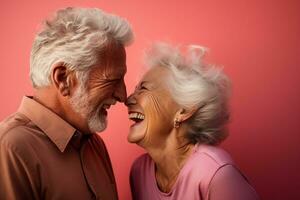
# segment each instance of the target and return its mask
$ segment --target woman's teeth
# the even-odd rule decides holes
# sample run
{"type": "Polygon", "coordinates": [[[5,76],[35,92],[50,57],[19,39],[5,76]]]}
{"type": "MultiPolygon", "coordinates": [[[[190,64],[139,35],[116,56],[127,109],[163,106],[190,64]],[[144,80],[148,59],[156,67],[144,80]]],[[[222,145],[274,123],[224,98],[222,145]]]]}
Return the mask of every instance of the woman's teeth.
{"type": "Polygon", "coordinates": [[[130,113],[129,115],[129,119],[134,120],[139,120],[140,121],[144,120],[145,116],[143,114],[139,113],[130,113]]]}

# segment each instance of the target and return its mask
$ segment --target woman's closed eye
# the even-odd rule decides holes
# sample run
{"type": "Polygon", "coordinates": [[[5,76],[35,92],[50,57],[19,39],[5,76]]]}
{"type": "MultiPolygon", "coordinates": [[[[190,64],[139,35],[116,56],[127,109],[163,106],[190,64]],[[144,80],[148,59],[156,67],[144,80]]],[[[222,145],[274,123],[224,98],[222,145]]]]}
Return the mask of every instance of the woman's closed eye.
{"type": "Polygon", "coordinates": [[[148,88],[142,85],[141,87],[140,85],[140,90],[148,90],[148,88]]]}
{"type": "Polygon", "coordinates": [[[148,88],[147,87],[143,85],[140,85],[135,87],[135,91],[138,92],[148,91],[148,88]]]}

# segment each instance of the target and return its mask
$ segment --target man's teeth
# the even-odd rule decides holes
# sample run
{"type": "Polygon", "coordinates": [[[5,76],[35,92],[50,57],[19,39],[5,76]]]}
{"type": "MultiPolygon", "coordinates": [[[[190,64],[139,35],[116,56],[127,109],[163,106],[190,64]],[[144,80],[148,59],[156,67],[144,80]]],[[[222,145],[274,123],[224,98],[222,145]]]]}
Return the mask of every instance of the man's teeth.
{"type": "Polygon", "coordinates": [[[142,120],[146,117],[142,114],[140,113],[130,113],[129,115],[129,119],[138,119],[142,120]]]}

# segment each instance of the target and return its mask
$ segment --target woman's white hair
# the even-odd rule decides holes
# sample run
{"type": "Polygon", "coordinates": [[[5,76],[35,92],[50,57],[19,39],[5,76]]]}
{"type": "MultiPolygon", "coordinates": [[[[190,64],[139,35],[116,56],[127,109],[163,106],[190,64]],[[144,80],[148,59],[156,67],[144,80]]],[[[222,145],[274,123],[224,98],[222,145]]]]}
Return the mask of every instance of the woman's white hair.
{"type": "Polygon", "coordinates": [[[36,35],[31,52],[30,67],[30,77],[34,87],[38,88],[49,85],[51,81],[50,76],[51,70],[51,66],[57,62],[61,62],[71,70],[76,72],[77,77],[83,81],[87,79],[87,75],[91,66],[95,65],[99,61],[99,57],[109,43],[115,43],[125,46],[131,43],[133,39],[133,33],[130,25],[126,20],[114,15],[106,13],[99,9],[95,8],[68,8],[57,11],[55,16],[52,20],[46,21],[42,31],[36,35]]]}
{"type": "Polygon", "coordinates": [[[171,76],[165,78],[166,83],[174,100],[183,108],[187,110],[197,109],[191,118],[187,120],[188,128],[187,137],[191,143],[203,143],[215,145],[219,143],[226,138],[227,135],[226,124],[229,118],[228,99],[230,91],[230,83],[228,78],[222,71],[222,69],[205,63],[202,59],[206,52],[206,48],[195,45],[189,45],[185,54],[183,54],[178,47],[172,47],[171,45],[164,43],[155,43],[146,53],[146,66],[151,67],[167,67],[171,72],[171,76]]]}

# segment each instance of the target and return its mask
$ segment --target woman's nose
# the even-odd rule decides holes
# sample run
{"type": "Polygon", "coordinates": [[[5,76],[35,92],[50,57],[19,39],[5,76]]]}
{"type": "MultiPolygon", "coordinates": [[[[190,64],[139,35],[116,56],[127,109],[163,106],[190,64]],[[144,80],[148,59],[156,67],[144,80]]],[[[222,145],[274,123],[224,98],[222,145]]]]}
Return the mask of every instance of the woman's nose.
{"type": "Polygon", "coordinates": [[[135,93],[132,93],[132,94],[128,96],[126,102],[125,100],[125,105],[128,106],[136,104],[135,93]]]}

